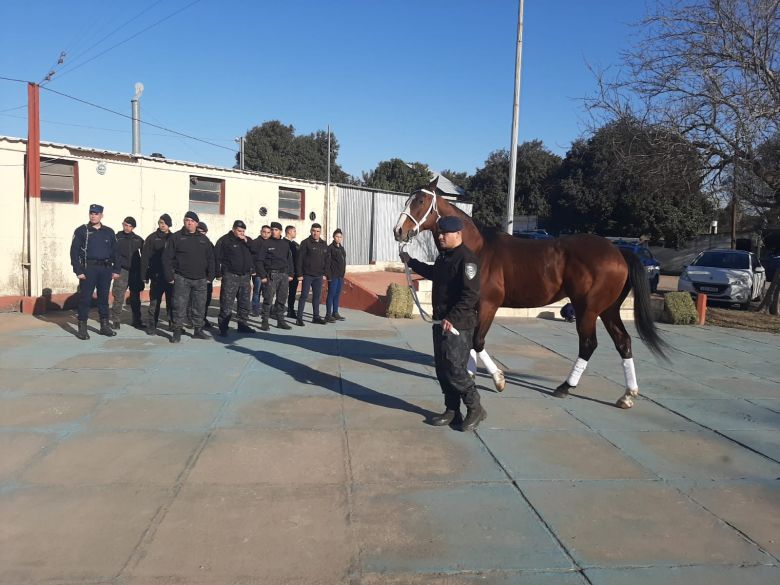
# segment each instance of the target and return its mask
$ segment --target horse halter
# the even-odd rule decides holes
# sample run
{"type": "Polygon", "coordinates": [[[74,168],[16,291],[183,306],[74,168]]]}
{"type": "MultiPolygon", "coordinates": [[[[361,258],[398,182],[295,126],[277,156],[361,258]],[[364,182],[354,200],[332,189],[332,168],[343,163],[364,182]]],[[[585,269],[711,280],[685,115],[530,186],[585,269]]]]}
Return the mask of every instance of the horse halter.
{"type": "Polygon", "coordinates": [[[411,195],[409,201],[410,202],[415,195],[420,192],[431,195],[431,202],[428,209],[419,221],[412,216],[408,211],[410,204],[409,202],[401,213],[402,216],[405,215],[416,224],[414,230],[415,235],[419,234],[421,226],[425,223],[432,211],[435,212],[437,216],[441,217],[438,211],[437,204],[437,197],[435,192],[427,189],[421,189],[411,195]]]}

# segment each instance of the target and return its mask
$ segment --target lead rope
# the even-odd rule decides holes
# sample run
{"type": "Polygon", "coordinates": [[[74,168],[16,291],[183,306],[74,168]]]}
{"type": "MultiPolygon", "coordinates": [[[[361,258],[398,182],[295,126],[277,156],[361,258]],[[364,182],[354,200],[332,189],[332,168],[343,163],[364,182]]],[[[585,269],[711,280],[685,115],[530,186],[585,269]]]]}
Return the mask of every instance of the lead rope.
{"type": "MultiPolygon", "coordinates": [[[[417,307],[421,317],[425,321],[434,324],[441,324],[441,320],[434,320],[422,307],[415,288],[411,274],[411,270],[407,262],[404,262],[407,284],[410,290],[414,301],[417,307]]],[[[399,242],[399,253],[403,251],[407,243],[399,242]]],[[[450,332],[454,335],[459,336],[460,334],[458,330],[453,326],[450,332]]]]}

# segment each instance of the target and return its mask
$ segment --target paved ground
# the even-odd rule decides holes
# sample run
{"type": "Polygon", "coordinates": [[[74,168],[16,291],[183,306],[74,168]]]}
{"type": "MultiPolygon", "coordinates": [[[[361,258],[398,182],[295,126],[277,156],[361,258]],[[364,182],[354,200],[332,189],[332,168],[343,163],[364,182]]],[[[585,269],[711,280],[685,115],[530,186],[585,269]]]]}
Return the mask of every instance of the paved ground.
{"type": "Polygon", "coordinates": [[[502,320],[491,331],[489,348],[506,367],[509,383],[503,395],[488,391],[489,378],[479,377],[489,417],[475,435],[425,425],[426,415],[442,407],[432,368],[429,328],[419,321],[393,321],[346,310],[347,322],[220,341],[185,340],[178,346],[125,327],[118,338],[76,341],[63,313],[46,321],[18,315],[0,316],[0,583],[233,584],[395,584],[668,585],[775,584],[780,582],[780,337],[739,331],[661,326],[676,348],[671,364],[658,363],[638,346],[637,370],[644,398],[629,412],[610,406],[622,394],[621,362],[605,337],[574,397],[555,400],[549,392],[567,375],[576,346],[573,326],[558,321],[502,320]]]}

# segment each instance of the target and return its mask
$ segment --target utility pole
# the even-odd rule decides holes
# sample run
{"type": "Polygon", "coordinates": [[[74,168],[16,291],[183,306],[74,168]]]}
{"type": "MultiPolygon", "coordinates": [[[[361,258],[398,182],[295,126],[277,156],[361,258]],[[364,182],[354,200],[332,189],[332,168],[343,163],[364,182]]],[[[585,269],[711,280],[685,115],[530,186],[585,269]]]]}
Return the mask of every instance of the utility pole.
{"type": "Polygon", "coordinates": [[[731,248],[732,250],[736,249],[737,219],[737,194],[736,171],[736,166],[735,164],[732,180],[732,190],[731,213],[731,248]]]}
{"type": "Polygon", "coordinates": [[[132,127],[132,154],[137,156],[141,154],[141,131],[140,108],[140,98],[144,88],[143,84],[139,82],[134,85],[135,93],[134,98],[131,99],[132,127]]]}
{"type": "Polygon", "coordinates": [[[507,195],[506,216],[506,230],[511,236],[514,227],[513,223],[514,215],[515,190],[517,158],[517,151],[519,116],[519,109],[521,82],[522,51],[524,0],[519,0],[516,55],[512,129],[511,136],[509,186],[507,195]]]}
{"type": "Polygon", "coordinates": [[[244,154],[245,144],[245,136],[238,137],[234,140],[239,144],[239,169],[243,171],[245,168],[245,158],[244,154]]]}
{"type": "Polygon", "coordinates": [[[41,185],[40,174],[41,170],[40,159],[40,98],[39,85],[32,83],[28,83],[28,132],[26,150],[27,159],[26,180],[26,202],[27,254],[24,264],[28,271],[27,296],[37,297],[42,294],[39,254],[40,228],[40,207],[41,185]]]}
{"type": "Polygon", "coordinates": [[[330,222],[331,218],[330,209],[330,200],[331,160],[331,135],[330,126],[328,123],[327,130],[327,162],[326,185],[325,213],[327,222],[326,225],[329,233],[332,231],[330,222]]]}

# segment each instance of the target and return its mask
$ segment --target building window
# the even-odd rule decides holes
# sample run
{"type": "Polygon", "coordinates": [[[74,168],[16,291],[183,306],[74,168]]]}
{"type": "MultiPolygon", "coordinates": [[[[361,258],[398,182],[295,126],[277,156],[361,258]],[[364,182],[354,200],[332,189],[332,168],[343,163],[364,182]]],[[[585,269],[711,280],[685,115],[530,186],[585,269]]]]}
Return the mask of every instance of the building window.
{"type": "Polygon", "coordinates": [[[41,158],[40,164],[41,202],[78,203],[78,162],[59,159],[41,158]]]}
{"type": "Polygon", "coordinates": [[[302,190],[280,187],[279,189],[278,218],[296,220],[304,219],[305,208],[305,192],[302,190]]]}
{"type": "Polygon", "coordinates": [[[189,210],[199,213],[218,214],[224,214],[225,184],[224,180],[195,176],[190,176],[189,203],[189,210]]]}

